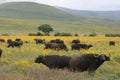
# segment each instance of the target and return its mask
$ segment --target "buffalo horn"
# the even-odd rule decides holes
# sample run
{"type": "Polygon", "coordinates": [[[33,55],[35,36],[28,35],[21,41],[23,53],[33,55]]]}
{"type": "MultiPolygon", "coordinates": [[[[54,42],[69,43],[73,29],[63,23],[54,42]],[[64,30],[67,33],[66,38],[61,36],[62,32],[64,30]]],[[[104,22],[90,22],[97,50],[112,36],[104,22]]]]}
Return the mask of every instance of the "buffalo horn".
{"type": "Polygon", "coordinates": [[[94,57],[97,58],[101,55],[98,55],[94,54],[94,57]]]}

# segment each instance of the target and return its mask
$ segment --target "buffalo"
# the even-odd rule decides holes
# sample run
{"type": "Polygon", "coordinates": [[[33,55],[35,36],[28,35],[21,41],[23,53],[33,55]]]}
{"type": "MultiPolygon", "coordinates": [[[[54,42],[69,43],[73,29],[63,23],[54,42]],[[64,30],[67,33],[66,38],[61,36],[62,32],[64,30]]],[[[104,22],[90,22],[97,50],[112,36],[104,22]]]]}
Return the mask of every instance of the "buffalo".
{"type": "Polygon", "coordinates": [[[15,41],[22,41],[20,38],[16,38],[15,41]]]}
{"type": "Polygon", "coordinates": [[[44,40],[40,39],[35,39],[33,40],[37,43],[35,44],[41,44],[46,40],[42,39],[44,40]]]}
{"type": "Polygon", "coordinates": [[[9,48],[10,47],[20,47],[23,43],[23,41],[11,41],[13,42],[9,42],[7,47],[9,48]]]}
{"type": "Polygon", "coordinates": [[[58,50],[63,50],[68,51],[67,46],[65,44],[61,43],[57,44],[59,43],[51,43],[49,42],[45,44],[45,48],[43,49],[49,49],[56,50],[60,51],[58,50]]]}
{"type": "Polygon", "coordinates": [[[59,39],[54,39],[56,40],[51,40],[50,43],[58,43],[56,44],[64,43],[64,41],[59,39]]]}
{"type": "Polygon", "coordinates": [[[59,39],[55,39],[57,40],[52,40],[49,42],[45,42],[44,40],[45,48],[43,49],[49,49],[56,50],[60,51],[58,50],[63,50],[68,51],[67,46],[63,43],[65,42],[59,39]]]}
{"type": "Polygon", "coordinates": [[[79,72],[87,71],[90,73],[88,74],[93,73],[101,66],[99,65],[101,65],[106,61],[110,61],[110,56],[108,56],[104,54],[83,54],[79,55],[75,55],[71,57],[70,64],[70,70],[73,71],[81,71],[79,72]]]}
{"type": "Polygon", "coordinates": [[[1,48],[0,50],[0,57],[1,59],[2,52],[3,52],[1,48]]]}
{"type": "Polygon", "coordinates": [[[5,40],[4,39],[0,39],[0,42],[5,43],[5,40]]]}
{"type": "Polygon", "coordinates": [[[35,63],[41,63],[45,65],[50,69],[59,69],[68,68],[69,70],[69,64],[71,57],[67,56],[51,55],[47,55],[45,56],[41,55],[39,56],[35,59],[35,63]]]}
{"type": "Polygon", "coordinates": [[[91,45],[85,44],[79,44],[73,43],[71,46],[71,50],[77,50],[84,49],[88,49],[92,47],[94,47],[90,44],[91,45]]]}
{"type": "Polygon", "coordinates": [[[8,44],[12,42],[12,39],[8,39],[7,42],[8,44]]]}
{"type": "Polygon", "coordinates": [[[109,45],[115,46],[115,41],[111,41],[110,40],[109,45]]]}
{"type": "Polygon", "coordinates": [[[79,39],[75,39],[74,41],[73,39],[71,43],[76,43],[76,44],[80,43],[80,40],[79,39]]]}

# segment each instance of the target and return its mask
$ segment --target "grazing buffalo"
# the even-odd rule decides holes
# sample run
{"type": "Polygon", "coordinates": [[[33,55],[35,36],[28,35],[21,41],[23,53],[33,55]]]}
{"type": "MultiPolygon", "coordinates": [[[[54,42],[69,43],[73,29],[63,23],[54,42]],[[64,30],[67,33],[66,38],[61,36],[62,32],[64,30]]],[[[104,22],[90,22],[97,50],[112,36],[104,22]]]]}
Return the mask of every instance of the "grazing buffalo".
{"type": "Polygon", "coordinates": [[[68,51],[67,46],[63,43],[65,42],[59,39],[55,39],[57,40],[52,40],[49,42],[45,42],[44,40],[45,48],[43,49],[48,49],[59,50],[57,51],[62,50],[68,51]]]}
{"type": "Polygon", "coordinates": [[[68,51],[67,46],[65,44],[61,43],[57,44],[59,43],[51,43],[49,42],[45,44],[45,48],[43,49],[49,49],[56,50],[60,51],[58,50],[63,50],[68,51]]]}
{"type": "Polygon", "coordinates": [[[56,40],[51,40],[50,43],[58,43],[56,44],[64,43],[64,41],[59,39],[54,39],[56,40]]]}
{"type": "Polygon", "coordinates": [[[45,48],[43,49],[52,49],[52,45],[53,43],[48,42],[44,42],[45,48]]]}
{"type": "Polygon", "coordinates": [[[5,43],[5,40],[4,39],[0,39],[0,43],[1,42],[5,43]]]}
{"type": "Polygon", "coordinates": [[[46,40],[42,39],[44,40],[40,39],[35,39],[33,40],[37,43],[35,44],[41,44],[46,40]]]}
{"type": "Polygon", "coordinates": [[[19,47],[24,43],[21,41],[13,41],[7,44],[9,45],[7,46],[8,48],[11,47],[19,47]]]}
{"type": "Polygon", "coordinates": [[[80,43],[80,40],[78,39],[76,39],[71,42],[72,43],[77,43],[75,44],[80,43]]]}
{"type": "Polygon", "coordinates": [[[35,59],[35,63],[41,63],[45,65],[51,69],[58,69],[69,68],[69,64],[71,57],[67,56],[51,55],[49,55],[45,56],[41,55],[39,56],[35,59]]]}
{"type": "Polygon", "coordinates": [[[98,66],[99,68],[101,64],[102,65],[105,61],[110,61],[110,56],[106,56],[105,54],[83,54],[81,55],[75,55],[71,57],[70,64],[70,70],[73,71],[81,71],[79,72],[88,71],[89,73],[93,73],[97,70],[98,66]]]}
{"type": "Polygon", "coordinates": [[[67,46],[63,43],[60,43],[58,46],[59,51],[60,50],[63,50],[68,51],[68,50],[67,46]]]}
{"type": "Polygon", "coordinates": [[[110,40],[109,45],[115,46],[115,41],[111,41],[110,40]]]}
{"type": "Polygon", "coordinates": [[[79,44],[73,43],[71,46],[71,50],[77,50],[84,49],[88,49],[94,46],[90,45],[84,44],[79,44]]]}
{"type": "Polygon", "coordinates": [[[0,59],[2,54],[2,49],[0,49],[0,59]]]}
{"type": "Polygon", "coordinates": [[[15,41],[22,41],[20,38],[16,38],[15,41]]]}
{"type": "Polygon", "coordinates": [[[12,42],[12,39],[8,39],[7,42],[8,44],[12,42]]]}

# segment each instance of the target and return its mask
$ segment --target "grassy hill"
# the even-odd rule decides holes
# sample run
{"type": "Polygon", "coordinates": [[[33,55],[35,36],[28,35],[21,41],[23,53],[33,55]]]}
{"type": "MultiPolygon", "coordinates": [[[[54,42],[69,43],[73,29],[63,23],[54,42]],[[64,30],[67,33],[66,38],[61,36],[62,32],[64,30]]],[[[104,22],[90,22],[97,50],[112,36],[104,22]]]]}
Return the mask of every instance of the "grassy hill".
{"type": "Polygon", "coordinates": [[[54,34],[56,32],[69,32],[74,34],[77,33],[80,35],[88,34],[92,32],[95,32],[99,34],[112,33],[119,33],[120,31],[120,26],[119,28],[120,22],[119,20],[106,19],[102,18],[91,17],[85,16],[79,16],[70,14],[66,12],[60,10],[54,7],[46,5],[30,2],[11,2],[13,3],[8,3],[0,4],[0,34],[9,33],[7,34],[14,35],[28,35],[28,33],[38,32],[37,31],[37,27],[43,24],[47,24],[51,25],[54,29],[54,32],[50,34],[54,34]]]}
{"type": "Polygon", "coordinates": [[[50,34],[54,34],[56,32],[69,32],[73,34],[78,33],[80,35],[86,35],[92,32],[95,32],[99,34],[103,34],[102,35],[106,33],[118,33],[120,32],[120,28],[118,27],[110,27],[112,28],[105,26],[95,25],[80,23],[74,22],[60,21],[44,20],[32,20],[18,19],[4,18],[0,18],[0,34],[9,33],[7,34],[14,35],[28,35],[28,33],[34,33],[38,32],[37,27],[43,24],[47,24],[46,23],[50,25],[54,28],[54,31],[50,34]]]}
{"type": "Polygon", "coordinates": [[[113,11],[95,11],[81,10],[77,10],[65,8],[61,7],[56,7],[59,9],[72,14],[83,16],[88,16],[95,17],[102,18],[115,19],[120,20],[120,14],[119,16],[120,12],[119,10],[113,11]]]}
{"type": "Polygon", "coordinates": [[[24,19],[33,19],[37,20],[35,19],[44,20],[52,20],[50,19],[55,20],[74,20],[76,19],[77,21],[77,17],[67,13],[67,12],[62,11],[54,7],[46,5],[36,3],[32,2],[11,2],[9,3],[5,3],[0,5],[0,16],[3,17],[11,18],[24,19]]]}

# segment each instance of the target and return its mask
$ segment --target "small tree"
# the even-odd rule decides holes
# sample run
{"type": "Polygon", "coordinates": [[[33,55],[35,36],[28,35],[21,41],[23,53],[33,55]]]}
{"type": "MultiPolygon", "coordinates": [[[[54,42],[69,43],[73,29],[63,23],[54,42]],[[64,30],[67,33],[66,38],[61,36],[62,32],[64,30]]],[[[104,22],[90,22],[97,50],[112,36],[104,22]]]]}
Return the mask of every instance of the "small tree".
{"type": "Polygon", "coordinates": [[[73,35],[76,36],[78,36],[78,34],[73,35]]]}
{"type": "Polygon", "coordinates": [[[94,32],[93,31],[90,35],[89,33],[89,36],[96,36],[98,35],[94,32]]]}
{"type": "Polygon", "coordinates": [[[44,24],[38,27],[39,32],[40,31],[42,31],[45,35],[49,35],[49,33],[53,31],[53,29],[50,25],[46,24],[44,24]]]}

